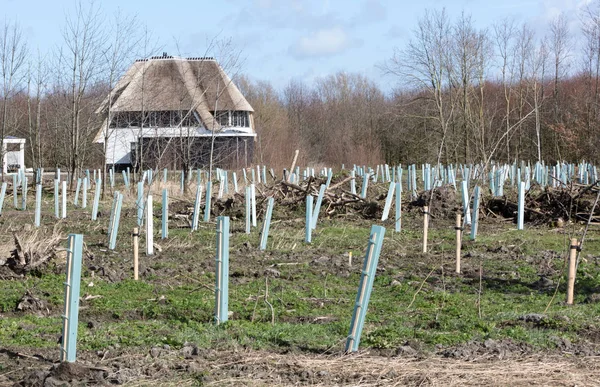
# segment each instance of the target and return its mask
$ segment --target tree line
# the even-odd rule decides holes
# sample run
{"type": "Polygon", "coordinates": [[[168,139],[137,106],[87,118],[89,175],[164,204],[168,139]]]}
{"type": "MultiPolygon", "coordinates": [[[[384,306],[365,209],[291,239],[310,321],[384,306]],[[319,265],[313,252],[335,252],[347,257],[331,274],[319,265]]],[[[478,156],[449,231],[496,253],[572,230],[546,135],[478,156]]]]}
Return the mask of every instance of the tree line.
{"type": "MultiPolygon", "coordinates": [[[[310,84],[293,78],[279,90],[267,80],[259,80],[235,70],[226,69],[254,109],[254,124],[258,134],[253,162],[283,168],[289,164],[295,149],[300,149],[300,163],[318,165],[443,162],[452,163],[528,160],[588,160],[596,163],[599,159],[596,147],[600,142],[600,0],[582,9],[575,24],[561,14],[548,22],[545,35],[539,36],[531,25],[510,19],[499,20],[486,28],[478,28],[468,13],[452,19],[444,9],[426,10],[418,20],[408,43],[396,48],[392,57],[382,58],[377,67],[386,81],[396,86],[392,91],[383,91],[375,81],[362,74],[342,72],[317,79],[310,84]]],[[[137,59],[156,55],[160,47],[150,33],[135,18],[119,14],[107,15],[93,3],[83,6],[80,2],[73,12],[66,15],[62,28],[63,41],[47,53],[41,54],[29,46],[18,23],[6,19],[0,27],[0,138],[11,135],[27,138],[26,161],[30,167],[62,167],[74,172],[83,168],[102,168],[106,149],[92,141],[106,118],[106,113],[97,111],[123,73],[137,59]]],[[[229,45],[220,45],[230,50],[225,56],[238,58],[229,45]]]]}

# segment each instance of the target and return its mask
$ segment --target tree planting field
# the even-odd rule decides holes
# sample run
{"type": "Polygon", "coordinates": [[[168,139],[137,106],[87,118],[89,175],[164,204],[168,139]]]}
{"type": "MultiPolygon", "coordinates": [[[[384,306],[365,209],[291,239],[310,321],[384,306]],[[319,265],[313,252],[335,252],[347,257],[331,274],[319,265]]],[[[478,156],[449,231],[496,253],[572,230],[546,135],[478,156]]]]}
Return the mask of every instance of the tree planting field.
{"type": "MultiPolygon", "coordinates": [[[[455,211],[461,207],[457,195],[435,196],[432,203],[428,253],[422,253],[423,223],[422,204],[403,194],[402,232],[394,232],[393,220],[380,222],[387,184],[373,184],[363,205],[335,209],[324,204],[310,244],[304,243],[304,200],[276,199],[266,251],[259,251],[260,228],[268,194],[287,187],[280,183],[267,187],[258,185],[258,227],[245,234],[244,198],[236,194],[218,200],[213,192],[213,217],[190,232],[193,195],[171,197],[169,238],[160,240],[160,203],[155,203],[155,255],[144,255],[145,235],[140,238],[140,281],[133,281],[132,229],[137,226],[134,193],[126,190],[116,250],[108,250],[107,224],[112,201],[101,201],[98,221],[90,221],[91,204],[87,209],[73,207],[70,199],[67,219],[54,218],[52,190],[44,193],[41,228],[33,227],[33,195],[26,211],[13,209],[11,197],[7,197],[0,221],[0,385],[42,386],[70,384],[181,385],[418,385],[594,385],[599,381],[600,328],[600,237],[597,224],[589,226],[577,271],[574,306],[565,304],[567,258],[570,237],[581,237],[586,223],[576,222],[526,221],[525,230],[516,230],[514,219],[501,217],[486,205],[481,206],[477,239],[472,242],[464,232],[461,274],[455,273],[455,211]],[[64,300],[66,234],[84,234],[77,362],[58,364],[64,300]],[[358,353],[344,355],[344,351],[370,230],[374,223],[387,228],[358,353]],[[215,325],[215,215],[230,215],[229,322],[215,325]],[[23,256],[29,264],[17,264],[23,256]]],[[[153,197],[160,198],[160,185],[156,183],[153,197]]]]}

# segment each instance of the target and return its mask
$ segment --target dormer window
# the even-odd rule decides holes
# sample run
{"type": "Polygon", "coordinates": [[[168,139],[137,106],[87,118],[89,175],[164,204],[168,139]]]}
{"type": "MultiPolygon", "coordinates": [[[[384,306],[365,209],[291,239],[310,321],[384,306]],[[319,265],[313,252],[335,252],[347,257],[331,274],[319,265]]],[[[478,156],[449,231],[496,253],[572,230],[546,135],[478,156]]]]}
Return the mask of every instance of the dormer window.
{"type": "Polygon", "coordinates": [[[234,111],[229,110],[225,111],[221,111],[211,112],[216,119],[217,122],[223,127],[241,127],[246,128],[250,127],[249,115],[248,111],[234,111]]]}
{"type": "MultiPolygon", "coordinates": [[[[163,128],[176,127],[197,127],[201,125],[198,115],[195,111],[182,110],[178,111],[147,111],[143,112],[144,119],[143,124],[144,127],[159,127],[163,128]]],[[[142,123],[142,111],[122,111],[112,113],[111,128],[139,128],[142,123]]]]}

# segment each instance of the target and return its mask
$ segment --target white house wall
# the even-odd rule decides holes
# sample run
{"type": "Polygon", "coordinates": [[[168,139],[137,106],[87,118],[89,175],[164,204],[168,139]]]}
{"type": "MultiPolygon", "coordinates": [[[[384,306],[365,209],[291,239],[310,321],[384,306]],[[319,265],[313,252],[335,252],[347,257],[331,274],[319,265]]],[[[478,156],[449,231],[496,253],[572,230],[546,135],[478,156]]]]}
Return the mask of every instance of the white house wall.
{"type": "MultiPolygon", "coordinates": [[[[136,143],[140,136],[140,128],[112,128],[108,139],[107,150],[107,164],[132,164],[131,155],[131,144],[136,143]]],[[[212,137],[212,132],[203,128],[144,128],[142,137],[146,138],[151,137],[212,137]]],[[[218,133],[214,136],[221,137],[235,136],[244,137],[256,137],[251,128],[230,128],[218,133]]]]}

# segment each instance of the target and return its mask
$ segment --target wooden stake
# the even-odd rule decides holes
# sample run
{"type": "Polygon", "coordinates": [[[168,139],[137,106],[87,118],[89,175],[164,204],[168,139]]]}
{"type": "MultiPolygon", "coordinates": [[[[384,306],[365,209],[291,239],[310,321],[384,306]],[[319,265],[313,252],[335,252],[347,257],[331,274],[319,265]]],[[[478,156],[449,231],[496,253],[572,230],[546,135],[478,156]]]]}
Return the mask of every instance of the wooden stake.
{"type": "Polygon", "coordinates": [[[291,175],[294,171],[295,166],[297,161],[298,153],[299,155],[299,150],[296,150],[293,158],[292,165],[290,169],[290,172],[288,176],[288,183],[291,176],[291,175]]]}
{"type": "Polygon", "coordinates": [[[424,218],[423,239],[423,253],[427,253],[427,249],[428,229],[428,223],[429,219],[428,206],[424,206],[423,208],[424,218]]]}
{"type": "Polygon", "coordinates": [[[456,231],[456,273],[460,274],[461,272],[461,245],[462,239],[461,241],[462,231],[462,223],[461,214],[457,212],[456,217],[455,229],[456,231]]]}
{"type": "Polygon", "coordinates": [[[134,264],[134,280],[138,280],[139,270],[139,229],[140,228],[136,227],[133,230],[133,252],[134,258],[133,256],[134,264]]]}
{"type": "Polygon", "coordinates": [[[571,238],[569,259],[568,273],[567,296],[567,304],[572,306],[574,297],[574,287],[576,272],[576,260],[577,256],[578,242],[576,238],[571,238]]]}

